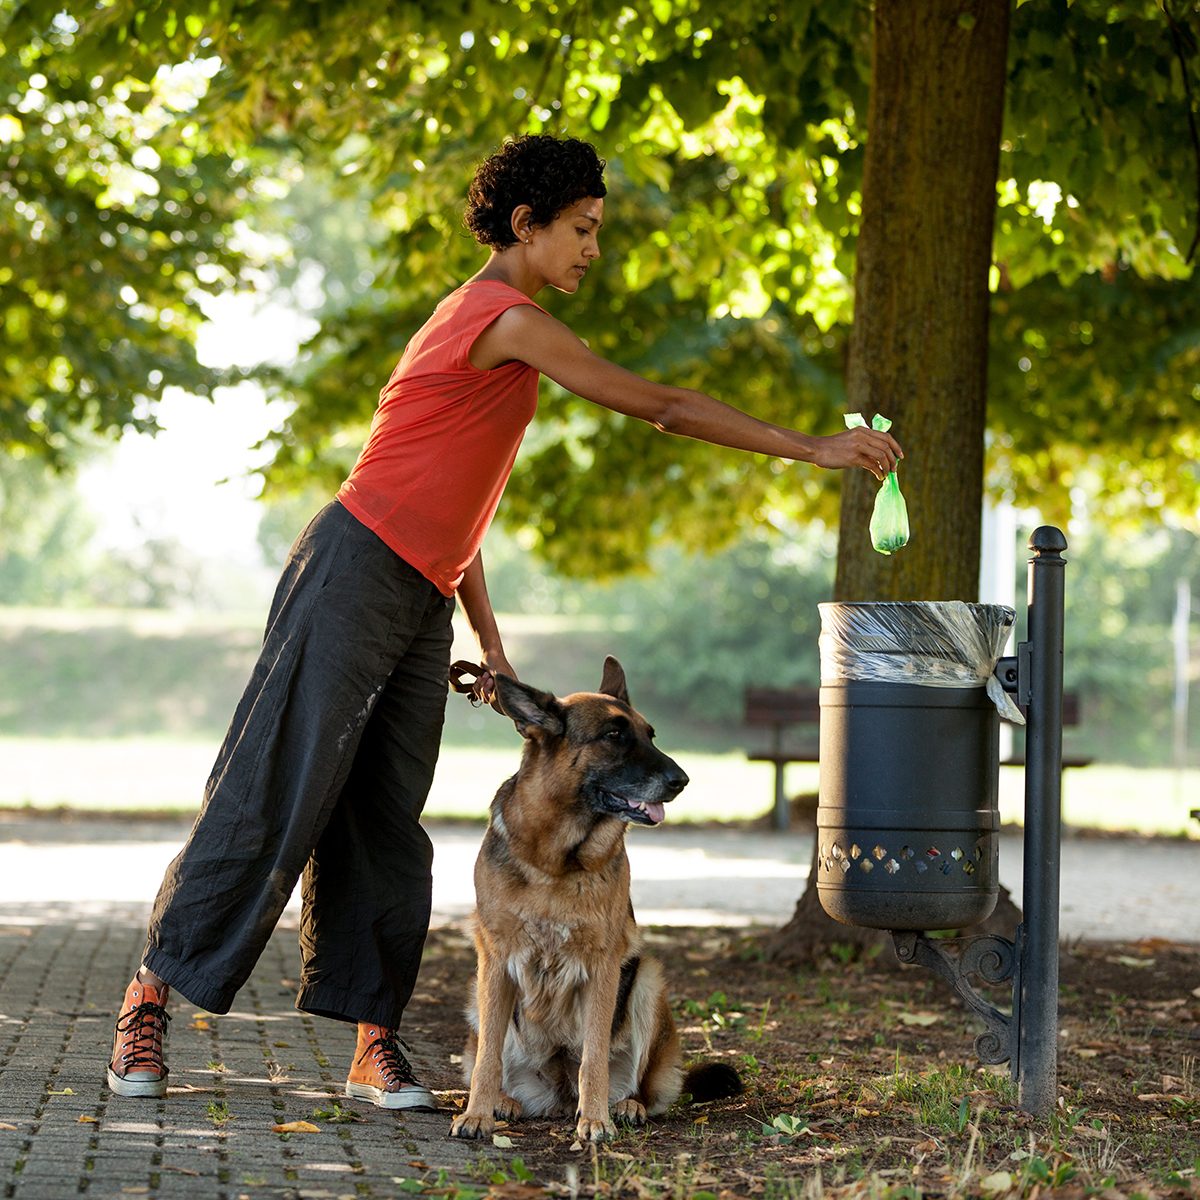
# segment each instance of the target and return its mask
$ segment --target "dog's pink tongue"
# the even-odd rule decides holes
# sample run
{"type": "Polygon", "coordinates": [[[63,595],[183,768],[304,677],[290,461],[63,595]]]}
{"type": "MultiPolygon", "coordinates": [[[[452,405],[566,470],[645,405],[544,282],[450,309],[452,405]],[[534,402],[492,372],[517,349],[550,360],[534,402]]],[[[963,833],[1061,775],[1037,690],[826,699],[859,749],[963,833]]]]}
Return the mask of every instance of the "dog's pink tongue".
{"type": "Polygon", "coordinates": [[[663,803],[647,803],[644,810],[647,816],[656,824],[662,822],[665,817],[665,812],[663,803]]]}

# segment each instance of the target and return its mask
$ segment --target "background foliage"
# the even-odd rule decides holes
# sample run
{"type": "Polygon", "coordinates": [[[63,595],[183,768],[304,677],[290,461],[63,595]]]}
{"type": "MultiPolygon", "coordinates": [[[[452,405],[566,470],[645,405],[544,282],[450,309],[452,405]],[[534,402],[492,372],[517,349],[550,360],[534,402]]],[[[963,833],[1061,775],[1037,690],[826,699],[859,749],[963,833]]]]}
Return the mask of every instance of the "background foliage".
{"type": "MultiPolygon", "coordinates": [[[[294,407],[275,439],[267,536],[282,545],[356,455],[379,388],[411,332],[482,257],[459,223],[462,197],[474,164],[509,134],[547,129],[590,136],[610,160],[611,204],[602,263],[581,295],[549,302],[594,348],[643,373],[711,391],[769,419],[827,432],[840,427],[868,91],[870,4],[654,1],[634,7],[608,0],[466,0],[462,5],[230,0],[0,0],[0,437],[9,460],[0,471],[0,586],[7,601],[157,603],[189,594],[190,564],[168,545],[135,564],[99,560],[84,548],[89,514],[48,484],[43,462],[65,470],[95,436],[154,426],[156,402],[172,384],[206,395],[232,377],[197,360],[193,342],[208,296],[238,287],[286,293],[321,325],[293,369],[259,368],[257,378],[294,407]]],[[[1176,0],[1027,0],[1014,11],[997,198],[989,377],[988,487],[1062,525],[1086,509],[1093,526],[1072,542],[1072,683],[1102,698],[1088,704],[1088,729],[1134,757],[1161,743],[1163,705],[1150,701],[1145,722],[1127,720],[1131,686],[1163,696],[1172,579],[1193,572],[1200,493],[1200,289],[1195,276],[1199,3],[1176,0]],[[1121,521],[1144,532],[1139,541],[1107,539],[1121,521]]],[[[666,695],[732,715],[741,681],[812,679],[813,603],[827,593],[836,478],[658,436],[548,386],[503,510],[520,552],[497,547],[490,571],[500,604],[591,609],[621,619],[666,695]],[[561,575],[608,576],[648,566],[656,573],[610,589],[570,590],[561,575]],[[530,550],[554,568],[529,570],[530,550]],[[692,555],[729,546],[711,562],[692,555]]]]}
{"type": "Polygon", "coordinates": [[[75,21],[47,5],[38,13],[16,11],[10,1],[0,6],[0,368],[0,443],[9,454],[34,453],[64,467],[72,441],[81,429],[113,437],[126,428],[154,428],[153,404],[171,384],[206,393],[220,380],[196,361],[192,341],[201,318],[204,289],[231,286],[246,263],[232,247],[232,231],[248,186],[247,163],[203,143],[192,112],[208,81],[194,68],[137,77],[123,73],[102,88],[77,50],[75,21]]]}
{"type": "MultiPolygon", "coordinates": [[[[857,221],[869,60],[869,6],[660,0],[635,8],[611,1],[478,0],[458,6],[293,0],[68,4],[5,0],[0,15],[9,110],[0,121],[0,301],[11,341],[0,391],[6,443],[55,455],[78,425],[108,431],[153,421],[153,400],[172,381],[203,392],[221,381],[195,361],[189,343],[207,290],[256,279],[262,231],[286,230],[292,257],[256,280],[262,285],[320,275],[322,324],[293,376],[268,379],[297,403],[277,442],[275,486],[342,475],[395,357],[438,298],[481,261],[458,219],[472,165],[510,133],[553,128],[592,136],[611,160],[612,212],[604,268],[555,310],[599,350],[640,371],[716,392],[767,418],[827,432],[837,428],[857,221]]],[[[1200,304],[1187,252],[1196,230],[1196,3],[1029,0],[1014,15],[995,249],[989,476],[993,490],[1040,504],[1047,519],[1064,521],[1074,488],[1091,482],[1106,516],[1170,509],[1194,524],[1198,499],[1195,405],[1200,398],[1200,304]]],[[[660,438],[551,389],[504,511],[509,524],[534,528],[534,547],[561,568],[590,575],[628,569],[664,536],[710,548],[759,523],[835,512],[834,480],[660,438]],[[602,516],[620,506],[619,527],[602,516]]]]}
{"type": "MultiPolygon", "coordinates": [[[[604,653],[617,653],[637,682],[637,699],[677,745],[721,751],[759,744],[741,724],[743,688],[748,685],[811,685],[819,681],[817,605],[830,595],[836,538],[814,529],[783,529],[768,537],[751,535],[714,554],[689,554],[672,545],[654,550],[649,568],[606,583],[571,580],[534,561],[516,538],[498,533],[489,540],[489,585],[505,627],[516,626],[514,665],[528,680],[556,687],[591,686],[604,653]]],[[[95,605],[179,610],[172,627],[130,637],[138,615],[83,633],[63,614],[62,628],[11,629],[0,648],[5,667],[0,736],[178,734],[219,738],[246,677],[261,630],[261,602],[250,621],[218,611],[235,594],[210,564],[196,563],[178,543],[148,543],[136,560],[99,552],[90,541],[86,509],[62,487],[39,521],[0,545],[0,592],[8,604],[84,609],[95,605]]],[[[1070,750],[1109,763],[1161,765],[1172,761],[1172,638],[1176,580],[1200,578],[1200,539],[1185,532],[1149,527],[1115,536],[1101,526],[1073,532],[1067,557],[1066,686],[1082,696],[1082,724],[1069,732],[1070,750]]],[[[268,558],[276,562],[319,501],[316,494],[273,506],[261,530],[268,558]]],[[[13,483],[13,463],[0,467],[0,481],[15,506],[45,487],[30,463],[19,466],[28,483],[13,483]]],[[[1200,749],[1200,698],[1193,682],[1188,739],[1193,764],[1200,749]]],[[[1017,595],[1024,591],[1026,522],[1019,537],[1017,595]]],[[[1024,605],[1018,601],[1018,634],[1023,637],[1024,605]]],[[[9,512],[0,506],[0,520],[11,530],[9,512]]],[[[487,721],[472,741],[490,732],[487,721]]]]}

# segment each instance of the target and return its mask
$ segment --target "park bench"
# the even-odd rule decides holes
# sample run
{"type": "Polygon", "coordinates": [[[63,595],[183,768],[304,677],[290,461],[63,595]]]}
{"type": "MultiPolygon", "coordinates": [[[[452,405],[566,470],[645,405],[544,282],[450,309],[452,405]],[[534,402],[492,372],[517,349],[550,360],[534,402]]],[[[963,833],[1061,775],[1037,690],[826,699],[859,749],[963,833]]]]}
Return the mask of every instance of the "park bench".
{"type": "MultiPolygon", "coordinates": [[[[771,688],[750,686],[745,689],[744,722],[747,726],[769,730],[769,743],[766,748],[747,752],[749,761],[771,763],[774,769],[773,803],[774,827],[785,830],[789,822],[788,801],[784,785],[785,767],[792,763],[814,763],[819,761],[819,689],[814,687],[771,688]]],[[[1072,691],[1063,694],[1063,726],[1078,726],[1080,718],[1079,696],[1072,691]]],[[[1092,762],[1092,757],[1063,754],[1063,767],[1082,767],[1092,762]]],[[[1016,751],[1001,760],[1001,765],[1024,765],[1023,753],[1016,751]]]]}

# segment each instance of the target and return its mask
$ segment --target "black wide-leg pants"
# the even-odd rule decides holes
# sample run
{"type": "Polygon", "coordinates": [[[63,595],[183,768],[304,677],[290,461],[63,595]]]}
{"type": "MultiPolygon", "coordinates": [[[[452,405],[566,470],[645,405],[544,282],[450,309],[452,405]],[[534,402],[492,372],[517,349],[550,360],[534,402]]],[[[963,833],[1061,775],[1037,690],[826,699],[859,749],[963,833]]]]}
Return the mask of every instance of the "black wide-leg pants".
{"type": "Polygon", "coordinates": [[[204,802],[185,847],[169,865],[152,911],[144,963],[188,1000],[210,1012],[225,1013],[253,968],[303,872],[299,1009],[340,1019],[397,1027],[415,982],[430,915],[432,846],[419,821],[436,765],[444,717],[454,603],[335,501],[318,514],[293,545],[272,605],[264,645],[207,783],[204,802]]]}

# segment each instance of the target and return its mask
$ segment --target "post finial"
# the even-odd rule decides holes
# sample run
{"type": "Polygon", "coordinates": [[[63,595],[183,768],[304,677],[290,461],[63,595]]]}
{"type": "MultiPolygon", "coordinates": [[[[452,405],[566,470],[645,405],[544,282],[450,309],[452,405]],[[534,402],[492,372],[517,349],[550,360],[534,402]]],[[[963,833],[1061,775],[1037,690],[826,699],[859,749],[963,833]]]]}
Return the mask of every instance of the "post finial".
{"type": "Polygon", "coordinates": [[[1068,545],[1065,535],[1057,527],[1046,525],[1035,529],[1029,538],[1028,546],[1038,557],[1059,557],[1068,545]]]}

